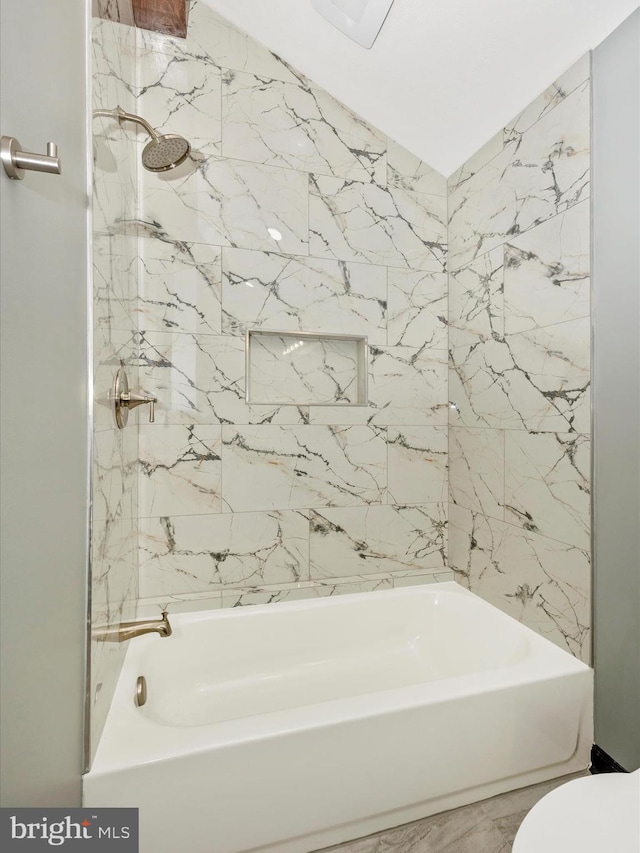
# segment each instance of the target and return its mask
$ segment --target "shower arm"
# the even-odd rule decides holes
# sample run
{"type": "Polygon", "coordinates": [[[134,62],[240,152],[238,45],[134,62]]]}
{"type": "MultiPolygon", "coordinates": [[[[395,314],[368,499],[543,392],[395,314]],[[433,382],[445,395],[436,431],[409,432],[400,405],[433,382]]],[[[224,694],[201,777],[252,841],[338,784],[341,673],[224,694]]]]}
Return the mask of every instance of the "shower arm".
{"type": "Polygon", "coordinates": [[[126,121],[130,121],[141,125],[152,138],[157,141],[159,137],[155,129],[143,118],[134,114],[128,113],[118,106],[114,109],[99,109],[93,111],[93,117],[105,117],[116,118],[119,122],[126,121]]]}

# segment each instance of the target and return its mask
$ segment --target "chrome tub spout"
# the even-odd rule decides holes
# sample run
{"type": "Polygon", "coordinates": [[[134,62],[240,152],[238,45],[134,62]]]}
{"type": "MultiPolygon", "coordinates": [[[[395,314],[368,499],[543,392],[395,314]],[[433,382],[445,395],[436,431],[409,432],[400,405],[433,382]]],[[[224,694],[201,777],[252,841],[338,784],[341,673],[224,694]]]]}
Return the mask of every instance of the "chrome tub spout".
{"type": "Polygon", "coordinates": [[[172,633],[172,629],[168,619],[168,615],[166,611],[162,611],[162,619],[152,620],[121,622],[117,625],[109,626],[104,626],[96,628],[93,634],[94,639],[109,642],[122,642],[149,633],[156,633],[163,637],[169,637],[172,633]]]}

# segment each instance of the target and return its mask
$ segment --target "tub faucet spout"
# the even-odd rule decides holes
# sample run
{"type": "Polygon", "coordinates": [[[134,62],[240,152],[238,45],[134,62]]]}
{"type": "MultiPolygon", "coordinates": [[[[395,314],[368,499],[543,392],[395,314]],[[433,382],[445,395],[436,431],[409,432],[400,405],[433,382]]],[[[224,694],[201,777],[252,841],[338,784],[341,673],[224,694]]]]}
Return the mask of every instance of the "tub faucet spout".
{"type": "Polygon", "coordinates": [[[168,637],[172,635],[172,629],[168,619],[168,615],[166,611],[162,611],[162,619],[152,620],[121,622],[117,625],[99,627],[94,632],[94,638],[108,642],[122,642],[149,633],[157,633],[162,637],[168,637]]]}

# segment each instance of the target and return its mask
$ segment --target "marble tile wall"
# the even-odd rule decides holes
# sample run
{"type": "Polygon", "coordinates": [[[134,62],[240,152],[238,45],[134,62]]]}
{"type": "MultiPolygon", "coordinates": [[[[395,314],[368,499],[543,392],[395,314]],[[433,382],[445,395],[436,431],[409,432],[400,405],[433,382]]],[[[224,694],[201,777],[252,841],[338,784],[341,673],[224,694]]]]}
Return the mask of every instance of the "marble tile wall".
{"type": "Polygon", "coordinates": [[[186,41],[139,30],[135,96],[138,112],[163,131],[183,133],[193,144],[191,160],[164,176],[140,171],[138,324],[140,384],[159,399],[154,425],[140,423],[139,533],[140,537],[140,612],[154,613],[159,607],[230,606],[447,579],[447,380],[446,179],[200,3],[193,3],[186,41]],[[328,344],[309,352],[306,373],[301,350],[285,370],[274,370],[275,358],[286,358],[291,339],[271,336],[252,368],[252,404],[246,403],[245,334],[250,327],[261,331],[330,333],[368,337],[369,406],[355,406],[355,356],[345,345],[328,344]]]}
{"type": "MultiPolygon", "coordinates": [[[[95,118],[92,125],[93,135],[93,376],[94,396],[93,427],[91,566],[91,626],[109,625],[134,616],[138,590],[137,567],[138,558],[137,525],[138,438],[136,429],[118,430],[108,401],[116,370],[125,364],[134,391],[138,373],[137,315],[138,266],[137,237],[134,224],[137,199],[137,142],[125,127],[108,118],[95,118]]],[[[135,31],[130,27],[107,20],[95,19],[92,37],[93,64],[92,109],[109,109],[118,105],[135,112],[135,31]]],[[[90,740],[89,761],[95,752],[126,650],[121,645],[93,640],[90,652],[90,740]]]]}
{"type": "Polygon", "coordinates": [[[579,657],[590,660],[590,200],[590,56],[585,56],[518,116],[449,179],[449,395],[454,407],[449,416],[450,564],[459,581],[579,657]]]}

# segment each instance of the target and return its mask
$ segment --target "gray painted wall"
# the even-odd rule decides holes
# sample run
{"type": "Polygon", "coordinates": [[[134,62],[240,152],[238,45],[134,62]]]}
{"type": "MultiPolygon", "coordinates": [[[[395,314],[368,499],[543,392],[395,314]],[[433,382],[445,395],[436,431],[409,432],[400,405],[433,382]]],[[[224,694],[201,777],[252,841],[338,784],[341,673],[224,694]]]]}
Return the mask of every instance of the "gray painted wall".
{"type": "Polygon", "coordinates": [[[86,0],[67,0],[63,15],[59,4],[33,0],[3,0],[0,10],[2,134],[16,136],[27,150],[44,151],[48,140],[58,143],[64,169],[60,177],[27,172],[24,181],[12,181],[0,170],[2,493],[1,572],[2,660],[1,775],[2,806],[73,806],[81,803],[87,563],[87,285],[86,0]]]}
{"type": "Polygon", "coordinates": [[[594,464],[595,722],[596,742],[629,771],[640,767],[640,408],[639,301],[640,167],[640,10],[636,12],[593,52],[594,288],[594,464]]]}

